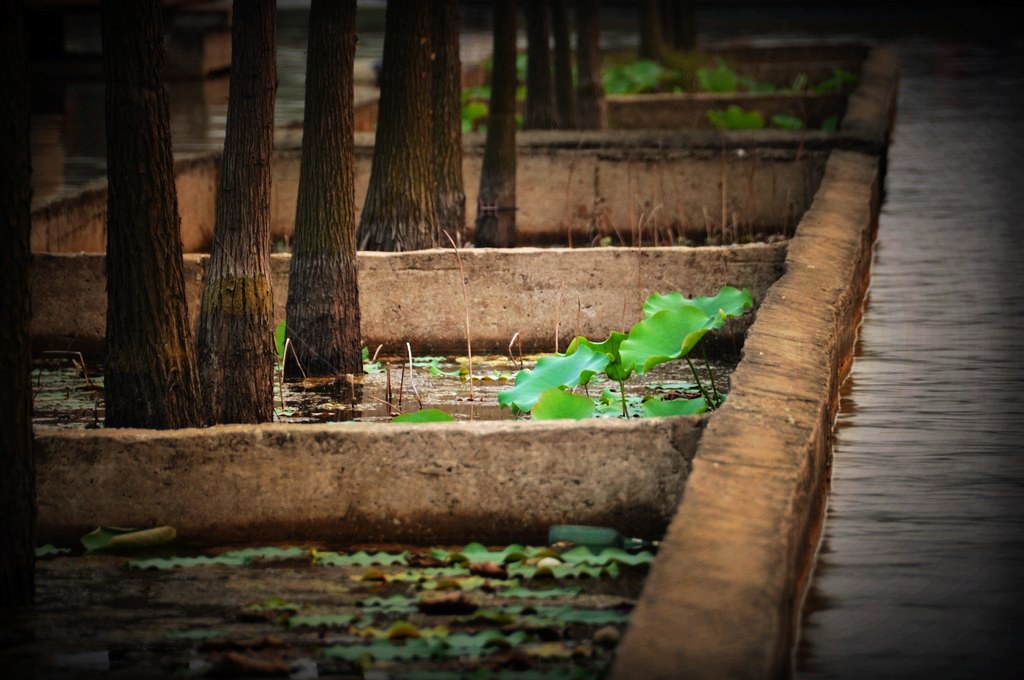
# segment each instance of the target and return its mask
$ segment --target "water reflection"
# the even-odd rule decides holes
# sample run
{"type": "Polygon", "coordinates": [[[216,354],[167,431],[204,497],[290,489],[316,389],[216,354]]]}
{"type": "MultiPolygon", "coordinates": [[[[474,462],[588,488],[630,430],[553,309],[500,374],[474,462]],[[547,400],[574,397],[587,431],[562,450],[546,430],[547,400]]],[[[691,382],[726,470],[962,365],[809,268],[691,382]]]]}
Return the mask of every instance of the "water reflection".
{"type": "Polygon", "coordinates": [[[870,295],[850,384],[836,428],[832,490],[825,535],[805,613],[797,676],[809,677],[1019,677],[1024,671],[1016,647],[1024,616],[1024,512],[1020,503],[1024,482],[1023,440],[1024,338],[1024,291],[1019,266],[1024,248],[1016,234],[1021,216],[1018,167],[1024,147],[1019,111],[1024,99],[1020,54],[1000,52],[973,43],[946,43],[920,38],[899,43],[903,67],[900,112],[890,159],[887,199],[882,216],[870,295]]]}

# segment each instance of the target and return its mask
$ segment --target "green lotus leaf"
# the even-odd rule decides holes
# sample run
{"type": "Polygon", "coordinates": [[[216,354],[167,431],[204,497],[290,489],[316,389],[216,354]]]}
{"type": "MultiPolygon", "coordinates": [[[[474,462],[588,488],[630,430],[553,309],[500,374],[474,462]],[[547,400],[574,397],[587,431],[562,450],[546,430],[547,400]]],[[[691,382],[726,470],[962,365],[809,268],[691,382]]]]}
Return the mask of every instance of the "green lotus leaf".
{"type": "Polygon", "coordinates": [[[644,317],[649,318],[659,311],[690,306],[698,308],[710,317],[717,317],[721,312],[727,317],[737,317],[753,307],[753,299],[748,289],[741,290],[731,286],[723,286],[716,295],[708,297],[702,296],[687,298],[678,292],[672,292],[665,294],[653,293],[643,304],[644,317]]]}
{"type": "Polygon", "coordinates": [[[533,589],[525,587],[517,586],[502,591],[501,595],[504,597],[522,599],[546,599],[566,597],[574,597],[583,591],[577,587],[556,587],[540,589],[533,589]]]}
{"type": "Polygon", "coordinates": [[[620,381],[628,379],[632,372],[632,367],[624,366],[621,360],[619,349],[622,341],[626,339],[627,335],[617,331],[612,331],[607,339],[600,343],[593,342],[582,336],[575,337],[566,350],[567,355],[575,353],[580,346],[585,346],[597,353],[602,353],[608,356],[609,361],[604,370],[605,374],[612,380],[620,381]]]}
{"type": "Polygon", "coordinates": [[[775,127],[783,129],[796,131],[804,129],[804,124],[802,119],[792,116],[784,114],[776,114],[771,117],[771,124],[775,127]]]}
{"type": "Polygon", "coordinates": [[[675,309],[665,309],[635,324],[620,348],[620,353],[625,364],[633,364],[638,375],[642,375],[656,365],[685,356],[709,330],[715,327],[718,320],[705,314],[701,309],[693,306],[685,306],[675,309]]]}
{"type": "Polygon", "coordinates": [[[357,602],[356,606],[360,607],[363,611],[370,613],[409,613],[417,611],[416,600],[412,598],[402,595],[396,595],[388,597],[373,596],[357,602]]]}
{"type": "Polygon", "coordinates": [[[336,613],[332,614],[309,614],[292,616],[287,619],[287,626],[290,628],[299,628],[303,627],[312,628],[343,628],[348,626],[360,618],[360,614],[346,613],[336,613]]]}
{"type": "Polygon", "coordinates": [[[580,420],[587,419],[593,416],[595,408],[594,400],[584,395],[577,395],[566,391],[562,388],[554,387],[543,391],[539,399],[532,409],[531,413],[534,420],[545,420],[568,419],[580,420]]]}
{"type": "Polygon", "coordinates": [[[722,93],[734,92],[738,89],[739,80],[737,74],[729,67],[725,63],[721,63],[715,68],[700,68],[696,71],[700,89],[705,92],[722,93]]]}
{"type": "Polygon", "coordinates": [[[230,551],[221,554],[221,556],[230,559],[235,558],[271,560],[276,559],[294,559],[304,557],[310,553],[307,549],[292,546],[283,548],[274,546],[248,548],[230,551]]]}
{"type": "MultiPolygon", "coordinates": [[[[276,326],[274,336],[276,353],[279,358],[283,357],[285,350],[287,326],[286,324],[286,320],[283,320],[276,326]]],[[[366,348],[363,348],[365,362],[365,358],[366,348]]]]}
{"type": "Polygon", "coordinates": [[[823,120],[821,128],[823,131],[830,132],[834,132],[838,129],[838,125],[839,119],[837,115],[830,115],[823,120]]]}
{"type": "Polygon", "coordinates": [[[35,555],[37,558],[48,557],[64,554],[68,554],[73,551],[69,548],[59,548],[51,544],[46,544],[35,549],[35,555]]]}
{"type": "Polygon", "coordinates": [[[705,114],[709,121],[717,128],[724,130],[761,129],[765,127],[764,115],[759,111],[747,111],[738,105],[732,104],[724,110],[715,109],[707,110],[705,114]]]}
{"type": "Polygon", "coordinates": [[[538,401],[542,392],[547,389],[562,386],[571,388],[587,383],[593,375],[605,369],[609,362],[608,354],[597,352],[585,345],[579,345],[572,354],[563,354],[548,355],[541,357],[533,369],[520,371],[517,375],[515,386],[498,394],[498,401],[501,406],[511,406],[520,411],[530,411],[538,401]]]}
{"type": "Polygon", "coordinates": [[[526,579],[534,579],[553,578],[557,579],[572,578],[589,578],[616,577],[620,571],[618,565],[613,562],[603,566],[592,566],[584,564],[565,564],[553,566],[511,565],[509,571],[510,575],[526,579]]]}
{"type": "Polygon", "coordinates": [[[592,625],[624,624],[628,622],[629,615],[615,610],[578,608],[567,605],[546,606],[542,605],[535,608],[539,616],[555,620],[561,623],[576,623],[592,625]]]}
{"type": "Polygon", "coordinates": [[[578,546],[560,555],[561,559],[568,564],[580,564],[594,566],[604,566],[610,564],[622,564],[633,566],[653,563],[654,555],[648,551],[642,551],[638,553],[630,553],[620,548],[605,548],[595,553],[585,546],[578,546]]]}
{"type": "Polygon", "coordinates": [[[432,550],[432,554],[439,559],[455,564],[465,564],[481,562],[493,562],[499,564],[504,564],[522,561],[533,556],[534,548],[527,548],[519,544],[511,544],[500,550],[492,551],[485,546],[477,542],[472,542],[455,551],[446,551],[438,549],[432,550]]]}
{"type": "Polygon", "coordinates": [[[398,423],[423,423],[454,422],[455,418],[441,410],[434,408],[428,408],[409,413],[402,414],[394,418],[391,422],[398,423]]]}
{"type": "Polygon", "coordinates": [[[691,399],[677,399],[665,401],[658,398],[650,398],[644,402],[643,407],[645,417],[661,417],[670,416],[693,415],[704,413],[708,410],[706,401],[703,396],[691,399]]]}
{"type": "Polygon", "coordinates": [[[358,566],[363,567],[377,565],[405,565],[409,552],[395,553],[381,552],[369,553],[362,551],[350,554],[330,552],[324,552],[316,551],[314,555],[314,561],[317,566],[358,566]]]}
{"type": "Polygon", "coordinates": [[[246,566],[252,563],[252,558],[220,555],[215,557],[206,556],[157,558],[134,560],[129,560],[127,564],[129,569],[150,570],[168,570],[201,566],[246,566]]]}

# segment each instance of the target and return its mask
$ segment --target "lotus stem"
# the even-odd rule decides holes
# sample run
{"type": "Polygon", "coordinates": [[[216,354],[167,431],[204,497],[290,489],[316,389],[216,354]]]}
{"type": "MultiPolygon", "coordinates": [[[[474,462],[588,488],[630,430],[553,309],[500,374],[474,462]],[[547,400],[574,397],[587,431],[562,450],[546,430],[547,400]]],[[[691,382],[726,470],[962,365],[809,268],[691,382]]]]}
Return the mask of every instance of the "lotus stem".
{"type": "MultiPolygon", "coordinates": [[[[407,347],[410,377],[410,384],[420,409],[423,409],[423,404],[415,384],[414,374],[413,359],[410,343],[406,342],[407,347]]],[[[403,383],[404,381],[404,369],[403,371],[403,383]]]]}
{"type": "Polygon", "coordinates": [[[626,397],[624,380],[620,378],[619,383],[623,417],[628,419],[628,413],[626,397]]]}
{"type": "Polygon", "coordinates": [[[713,391],[715,402],[715,409],[721,404],[721,398],[716,386],[716,384],[712,367],[708,358],[706,347],[702,343],[701,347],[705,364],[709,374],[711,386],[713,391]]]}
{"type": "Polygon", "coordinates": [[[714,403],[701,382],[699,375],[688,355],[685,358],[695,379],[698,388],[708,405],[709,410],[714,410],[714,403]]]}

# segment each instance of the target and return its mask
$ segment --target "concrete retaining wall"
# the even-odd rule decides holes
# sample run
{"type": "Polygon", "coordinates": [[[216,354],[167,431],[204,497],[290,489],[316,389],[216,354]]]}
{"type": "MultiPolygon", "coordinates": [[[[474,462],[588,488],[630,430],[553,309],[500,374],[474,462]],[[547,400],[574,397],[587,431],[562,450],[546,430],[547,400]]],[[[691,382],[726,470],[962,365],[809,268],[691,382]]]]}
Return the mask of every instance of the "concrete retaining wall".
{"type": "Polygon", "coordinates": [[[35,438],[39,541],[74,540],[98,524],[121,526],[174,525],[182,539],[195,543],[301,540],[454,544],[470,538],[497,544],[510,538],[543,545],[549,523],[588,523],[617,526],[631,535],[655,535],[663,529],[679,500],[703,421],[699,416],[638,421],[599,420],[567,423],[487,422],[406,426],[385,424],[228,426],[166,432],[134,430],[74,431],[40,428],[35,438]]]}
{"type": "MultiPolygon", "coordinates": [[[[725,284],[750,288],[757,301],[781,274],[785,247],[782,243],[707,248],[589,249],[469,249],[462,252],[470,300],[473,347],[480,351],[503,351],[517,331],[525,347],[549,352],[555,348],[555,326],[559,326],[561,349],[577,334],[604,338],[611,329],[626,329],[638,319],[641,302],[652,292],[681,291],[689,295],[712,294],[725,284]]],[[[465,351],[463,292],[454,251],[432,250],[401,254],[360,252],[358,259],[363,342],[372,347],[384,343],[386,353],[402,353],[408,341],[416,352],[465,351]]],[[[33,301],[32,335],[35,349],[74,349],[99,356],[105,332],[105,256],[35,254],[30,279],[33,301]]],[[[185,259],[186,299],[194,324],[208,256],[188,255],[185,259]]],[[[284,318],[290,255],[274,255],[272,261],[276,320],[284,318]]],[[[720,335],[726,347],[738,347],[749,319],[729,325],[720,335]]]]}

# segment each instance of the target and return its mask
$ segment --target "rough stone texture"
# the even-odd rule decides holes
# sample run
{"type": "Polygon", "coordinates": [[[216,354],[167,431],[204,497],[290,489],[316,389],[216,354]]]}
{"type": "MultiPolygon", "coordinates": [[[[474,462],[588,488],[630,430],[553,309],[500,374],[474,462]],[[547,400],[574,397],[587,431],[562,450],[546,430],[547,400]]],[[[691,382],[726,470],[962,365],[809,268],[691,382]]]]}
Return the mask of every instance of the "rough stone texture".
{"type": "Polygon", "coordinates": [[[786,274],[770,289],[747,336],[742,361],[732,377],[731,397],[711,421],[700,443],[684,498],[671,524],[617,656],[613,677],[677,678],[780,677],[788,671],[796,623],[819,531],[830,462],[830,439],[839,386],[850,355],[867,280],[871,248],[879,207],[878,157],[834,151],[818,193],[789,248],[786,274]]]}
{"type": "Polygon", "coordinates": [[[165,432],[138,430],[65,431],[47,428],[36,431],[36,448],[39,509],[37,533],[40,541],[75,539],[98,524],[121,526],[173,525],[185,541],[205,543],[243,541],[405,541],[428,545],[475,540],[497,544],[512,540],[544,542],[548,524],[577,523],[615,526],[628,535],[655,536],[663,530],[679,500],[703,421],[699,416],[631,421],[597,420],[578,422],[486,422],[406,426],[390,424],[225,426],[165,432]]]}
{"type": "MultiPolygon", "coordinates": [[[[626,248],[574,249],[470,249],[462,252],[468,286],[474,350],[504,352],[516,331],[527,349],[554,350],[556,324],[562,350],[576,333],[602,339],[612,329],[626,329],[639,318],[641,302],[652,292],[682,291],[688,295],[709,295],[725,284],[749,288],[758,302],[782,272],[785,243],[700,248],[671,247],[638,249],[626,248]]],[[[367,346],[385,345],[385,353],[402,353],[407,341],[418,354],[427,351],[464,351],[466,341],[462,291],[456,258],[452,250],[432,250],[407,253],[362,253],[358,255],[362,339],[367,346]]],[[[105,329],[106,299],[103,255],[35,254],[30,279],[34,308],[32,331],[35,349],[73,349],[96,355],[102,345],[105,329]]],[[[194,325],[208,255],[186,255],[184,264],[186,299],[191,319],[194,325]]],[[[272,256],[275,324],[284,318],[290,255],[272,256]]],[[[726,348],[738,348],[750,317],[730,324],[719,335],[726,348]]]]}

